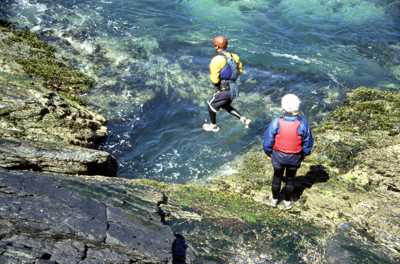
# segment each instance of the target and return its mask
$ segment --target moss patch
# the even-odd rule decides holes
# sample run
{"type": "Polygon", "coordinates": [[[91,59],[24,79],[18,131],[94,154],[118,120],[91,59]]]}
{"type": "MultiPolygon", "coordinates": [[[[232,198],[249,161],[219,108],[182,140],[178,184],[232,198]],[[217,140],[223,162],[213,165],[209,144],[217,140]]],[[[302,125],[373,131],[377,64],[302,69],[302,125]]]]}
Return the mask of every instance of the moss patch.
{"type": "Polygon", "coordinates": [[[332,167],[338,168],[342,172],[346,172],[355,166],[357,162],[356,157],[363,151],[369,148],[381,148],[392,145],[394,137],[400,134],[400,94],[393,92],[361,87],[348,94],[347,99],[343,105],[333,112],[323,124],[314,129],[316,146],[315,153],[318,161],[327,164],[332,167]]]}
{"type": "Polygon", "coordinates": [[[283,259],[300,261],[307,248],[313,248],[314,252],[319,252],[318,239],[325,236],[325,230],[316,227],[313,223],[298,219],[295,211],[290,213],[272,208],[265,204],[255,202],[250,196],[227,190],[221,190],[213,184],[195,184],[175,185],[164,190],[169,198],[169,203],[173,206],[168,211],[173,212],[170,216],[170,221],[174,230],[184,233],[197,249],[205,251],[199,255],[218,257],[222,261],[228,262],[229,257],[235,255],[240,251],[255,250],[260,254],[268,255],[270,259],[283,259]]]}
{"type": "Polygon", "coordinates": [[[44,81],[47,88],[54,90],[66,90],[70,92],[82,92],[87,90],[93,84],[93,80],[56,57],[55,54],[55,48],[49,45],[43,41],[35,34],[26,30],[15,30],[4,42],[8,47],[8,49],[13,50],[14,54],[13,55],[16,62],[22,66],[23,70],[34,78],[38,78],[44,81]]]}
{"type": "Polygon", "coordinates": [[[400,94],[395,92],[385,91],[363,87],[361,87],[348,94],[347,99],[344,104],[331,114],[327,121],[316,131],[323,131],[327,129],[334,129],[340,131],[346,131],[355,133],[364,134],[375,130],[390,131],[394,134],[400,134],[400,94]]]}

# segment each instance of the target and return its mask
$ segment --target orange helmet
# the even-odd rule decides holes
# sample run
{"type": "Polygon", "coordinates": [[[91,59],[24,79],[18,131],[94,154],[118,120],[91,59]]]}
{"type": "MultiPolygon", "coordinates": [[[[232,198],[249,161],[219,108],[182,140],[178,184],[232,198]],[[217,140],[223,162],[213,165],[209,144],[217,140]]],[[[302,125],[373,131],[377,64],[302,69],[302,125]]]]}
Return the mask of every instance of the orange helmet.
{"type": "Polygon", "coordinates": [[[228,39],[224,36],[220,35],[215,37],[214,37],[212,42],[214,47],[224,49],[226,49],[228,45],[228,39]]]}

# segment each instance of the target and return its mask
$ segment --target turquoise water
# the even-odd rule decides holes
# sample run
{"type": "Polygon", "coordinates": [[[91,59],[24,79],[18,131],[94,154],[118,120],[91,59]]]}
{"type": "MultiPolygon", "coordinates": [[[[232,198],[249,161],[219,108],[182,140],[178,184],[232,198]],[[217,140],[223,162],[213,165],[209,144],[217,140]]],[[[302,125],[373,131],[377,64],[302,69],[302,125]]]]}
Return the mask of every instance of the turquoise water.
{"type": "Polygon", "coordinates": [[[110,135],[103,148],[116,156],[120,162],[119,175],[132,178],[150,178],[175,182],[182,182],[210,177],[218,170],[229,173],[230,167],[226,165],[255,144],[259,145],[265,124],[279,111],[279,98],[286,93],[293,92],[302,98],[302,108],[312,123],[318,122],[341,101],[347,91],[361,85],[393,89],[400,89],[400,2],[380,0],[240,0],[233,1],[217,0],[173,0],[165,1],[143,0],[82,0],[78,1],[2,0],[0,16],[37,32],[58,47],[60,56],[70,57],[82,70],[97,80],[96,87],[86,97],[96,110],[104,113],[108,118],[110,135]],[[251,129],[245,129],[229,115],[221,112],[217,117],[222,131],[216,135],[202,132],[201,125],[208,117],[205,101],[214,93],[208,79],[208,63],[214,52],[210,44],[211,38],[217,34],[226,34],[230,40],[230,48],[240,55],[245,65],[245,73],[241,79],[241,95],[234,105],[245,115],[254,120],[251,129]]]}

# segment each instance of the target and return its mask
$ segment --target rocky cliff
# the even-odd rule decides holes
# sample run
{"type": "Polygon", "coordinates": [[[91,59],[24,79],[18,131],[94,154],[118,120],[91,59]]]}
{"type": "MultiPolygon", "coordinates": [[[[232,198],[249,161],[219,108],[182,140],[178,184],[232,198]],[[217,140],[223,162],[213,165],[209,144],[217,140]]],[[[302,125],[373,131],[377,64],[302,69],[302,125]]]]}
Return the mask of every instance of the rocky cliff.
{"type": "Polygon", "coordinates": [[[161,192],[150,186],[125,179],[109,178],[94,175],[116,176],[117,162],[110,154],[95,148],[107,136],[106,119],[93,111],[81,98],[80,94],[88,90],[92,84],[92,80],[72,67],[67,59],[59,56],[54,48],[42,41],[37,35],[25,30],[17,29],[2,20],[0,24],[0,208],[0,263],[123,263],[179,263],[179,246],[185,250],[184,259],[191,260],[186,255],[186,243],[166,225],[159,206],[164,198],[161,192]]]}
{"type": "Polygon", "coordinates": [[[162,194],[147,186],[127,181],[94,176],[90,177],[77,177],[57,175],[46,175],[29,172],[16,172],[0,170],[0,263],[63,263],[67,264],[112,263],[167,263],[171,258],[171,249],[174,238],[172,231],[168,226],[162,224],[157,213],[157,202],[162,200],[162,194]]]}
{"type": "Polygon", "coordinates": [[[96,113],[79,98],[79,94],[90,88],[92,81],[70,66],[68,62],[32,33],[14,29],[4,22],[0,27],[0,166],[0,226],[0,263],[236,263],[398,263],[400,259],[400,213],[398,203],[400,196],[399,165],[400,149],[400,93],[360,87],[348,94],[346,101],[321,124],[313,128],[316,141],[314,153],[304,161],[296,179],[296,203],[291,211],[270,208],[268,204],[272,172],[270,162],[263,153],[260,144],[232,162],[233,173],[227,176],[218,172],[213,179],[203,183],[169,184],[146,180],[131,180],[93,175],[116,175],[116,162],[109,154],[92,148],[106,136],[105,119],[96,113]]]}
{"type": "Polygon", "coordinates": [[[3,21],[0,25],[0,151],[0,167],[11,169],[17,168],[73,174],[86,174],[115,175],[117,167],[116,162],[108,153],[92,149],[107,135],[106,120],[100,115],[95,113],[80,100],[79,94],[90,88],[92,80],[70,66],[64,58],[58,58],[55,49],[42,41],[34,34],[24,30],[16,30],[3,21]]]}

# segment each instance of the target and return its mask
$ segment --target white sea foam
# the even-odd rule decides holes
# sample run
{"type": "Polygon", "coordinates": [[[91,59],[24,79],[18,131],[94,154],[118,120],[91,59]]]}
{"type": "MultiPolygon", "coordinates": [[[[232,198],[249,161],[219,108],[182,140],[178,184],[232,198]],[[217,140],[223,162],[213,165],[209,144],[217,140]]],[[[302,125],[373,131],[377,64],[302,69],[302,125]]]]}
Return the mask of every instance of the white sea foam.
{"type": "Polygon", "coordinates": [[[72,38],[73,37],[65,37],[64,39],[68,41],[71,45],[72,47],[81,52],[83,52],[87,54],[91,54],[93,53],[95,49],[94,44],[87,40],[82,41],[82,42],[72,38]]]}
{"type": "Polygon", "coordinates": [[[33,6],[32,5],[29,0],[16,0],[16,3],[21,6],[26,8],[27,7],[33,6]]]}
{"type": "Polygon", "coordinates": [[[35,5],[37,12],[41,12],[41,13],[46,11],[48,9],[46,5],[45,4],[41,4],[39,3],[35,5]]]}
{"type": "Polygon", "coordinates": [[[330,73],[328,73],[328,75],[332,81],[338,85],[342,85],[341,84],[338,80],[334,74],[330,73]]]}
{"type": "Polygon", "coordinates": [[[47,4],[39,3],[32,3],[31,1],[27,0],[16,0],[16,5],[24,9],[28,9],[34,11],[38,13],[42,13],[46,11],[48,9],[46,5],[47,4]]]}
{"type": "Polygon", "coordinates": [[[40,31],[41,30],[41,26],[39,25],[37,25],[33,27],[32,26],[31,31],[36,32],[40,31]]]}
{"type": "Polygon", "coordinates": [[[281,57],[286,58],[297,61],[302,62],[308,64],[314,63],[318,64],[322,64],[322,62],[316,59],[312,58],[302,58],[297,55],[289,54],[286,53],[270,52],[270,54],[276,57],[281,57]]]}

